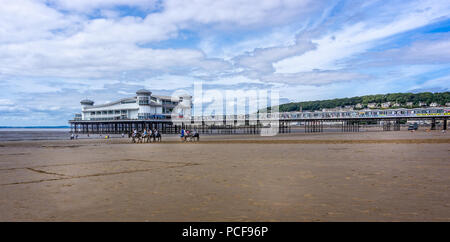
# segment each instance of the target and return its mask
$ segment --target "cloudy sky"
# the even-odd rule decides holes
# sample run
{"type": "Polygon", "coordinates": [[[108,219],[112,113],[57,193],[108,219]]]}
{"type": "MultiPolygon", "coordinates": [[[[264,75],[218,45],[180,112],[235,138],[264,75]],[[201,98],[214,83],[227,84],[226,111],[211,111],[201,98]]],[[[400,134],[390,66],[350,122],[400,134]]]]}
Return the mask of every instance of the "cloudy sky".
{"type": "Polygon", "coordinates": [[[80,112],[80,99],[89,98],[102,103],[132,95],[138,88],[146,88],[158,94],[170,94],[177,89],[192,90],[193,81],[203,81],[204,89],[239,90],[275,88],[280,91],[282,102],[323,99],[393,92],[446,91],[450,90],[450,4],[449,0],[425,1],[385,1],[369,0],[363,1],[277,0],[166,0],[0,0],[0,125],[65,125],[75,112],[80,112]]]}

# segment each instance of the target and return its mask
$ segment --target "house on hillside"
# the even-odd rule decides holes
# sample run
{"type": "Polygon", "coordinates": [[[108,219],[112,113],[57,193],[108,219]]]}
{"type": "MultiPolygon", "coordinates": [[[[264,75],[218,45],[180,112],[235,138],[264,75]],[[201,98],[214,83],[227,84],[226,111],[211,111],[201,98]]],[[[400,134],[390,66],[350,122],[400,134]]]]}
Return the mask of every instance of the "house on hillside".
{"type": "Polygon", "coordinates": [[[389,108],[391,106],[391,102],[384,102],[386,103],[382,103],[381,106],[383,108],[389,108]]]}
{"type": "Polygon", "coordinates": [[[368,105],[368,108],[375,108],[379,105],[376,103],[368,103],[367,107],[368,105]]]}
{"type": "Polygon", "coordinates": [[[430,107],[438,107],[439,106],[438,103],[434,102],[430,104],[430,107]]]}
{"type": "Polygon", "coordinates": [[[428,105],[425,103],[427,102],[419,102],[418,104],[420,107],[428,105]]]}
{"type": "Polygon", "coordinates": [[[406,106],[411,107],[413,106],[413,102],[408,102],[407,101],[406,106]]]}
{"type": "Polygon", "coordinates": [[[362,109],[363,107],[364,106],[360,103],[359,103],[355,105],[355,108],[362,109]]]}

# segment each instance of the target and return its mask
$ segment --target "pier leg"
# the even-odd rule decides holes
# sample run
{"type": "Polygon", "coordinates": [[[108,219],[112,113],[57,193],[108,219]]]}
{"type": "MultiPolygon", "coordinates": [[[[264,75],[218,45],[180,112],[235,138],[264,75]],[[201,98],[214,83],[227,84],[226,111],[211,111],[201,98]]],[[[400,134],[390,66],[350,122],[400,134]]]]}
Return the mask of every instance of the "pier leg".
{"type": "Polygon", "coordinates": [[[436,128],[436,122],[435,118],[433,118],[431,124],[431,130],[435,130],[436,128]]]}
{"type": "Polygon", "coordinates": [[[395,130],[396,131],[400,131],[400,120],[396,120],[395,123],[394,131],[395,130]]]}

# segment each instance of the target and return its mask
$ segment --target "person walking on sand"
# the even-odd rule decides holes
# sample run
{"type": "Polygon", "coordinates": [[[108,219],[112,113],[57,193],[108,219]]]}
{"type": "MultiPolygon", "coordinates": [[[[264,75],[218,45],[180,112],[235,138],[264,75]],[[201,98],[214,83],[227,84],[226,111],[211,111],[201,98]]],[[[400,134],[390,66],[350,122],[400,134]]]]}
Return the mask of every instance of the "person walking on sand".
{"type": "Polygon", "coordinates": [[[71,140],[75,139],[74,138],[74,134],[72,133],[70,137],[71,140]]]}
{"type": "Polygon", "coordinates": [[[183,140],[184,142],[185,131],[182,127],[181,132],[180,136],[182,142],[183,140]]]}

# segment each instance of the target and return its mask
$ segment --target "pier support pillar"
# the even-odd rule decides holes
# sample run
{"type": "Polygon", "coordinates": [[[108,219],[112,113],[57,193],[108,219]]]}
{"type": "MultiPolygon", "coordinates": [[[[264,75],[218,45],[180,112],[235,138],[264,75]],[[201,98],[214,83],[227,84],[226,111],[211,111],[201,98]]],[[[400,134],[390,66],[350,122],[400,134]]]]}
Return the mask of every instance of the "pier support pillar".
{"type": "Polygon", "coordinates": [[[384,121],[383,126],[383,131],[390,131],[391,125],[391,121],[384,121]]]}
{"type": "Polygon", "coordinates": [[[394,127],[394,131],[400,131],[400,120],[396,119],[398,120],[395,120],[394,127]]]}

